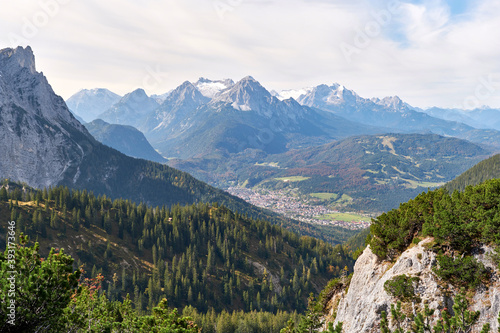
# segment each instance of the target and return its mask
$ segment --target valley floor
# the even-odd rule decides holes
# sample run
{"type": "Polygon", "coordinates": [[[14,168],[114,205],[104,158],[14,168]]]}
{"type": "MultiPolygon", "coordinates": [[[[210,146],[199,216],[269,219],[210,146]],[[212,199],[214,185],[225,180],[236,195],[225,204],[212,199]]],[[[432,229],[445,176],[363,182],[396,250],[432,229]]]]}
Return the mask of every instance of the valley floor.
{"type": "Polygon", "coordinates": [[[231,187],[226,190],[230,193],[256,206],[269,209],[284,216],[308,223],[317,224],[338,226],[344,228],[354,230],[364,229],[370,226],[370,217],[366,216],[347,214],[342,214],[338,211],[323,205],[313,205],[297,196],[290,195],[288,192],[281,190],[276,191],[266,190],[256,191],[256,190],[237,187],[231,187]]]}

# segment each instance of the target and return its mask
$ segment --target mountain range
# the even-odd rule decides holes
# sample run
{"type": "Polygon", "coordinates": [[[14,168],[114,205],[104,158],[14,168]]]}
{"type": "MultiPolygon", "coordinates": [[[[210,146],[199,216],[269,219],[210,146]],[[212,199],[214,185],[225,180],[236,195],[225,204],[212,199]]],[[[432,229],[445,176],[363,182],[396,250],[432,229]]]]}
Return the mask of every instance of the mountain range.
{"type": "Polygon", "coordinates": [[[142,202],[154,205],[190,204],[196,202],[218,202],[240,212],[245,212],[254,217],[265,217],[272,221],[283,220],[272,213],[258,209],[237,198],[197,180],[188,174],[174,169],[165,165],[127,156],[98,142],[72,114],[67,107],[63,99],[55,94],[44,75],[36,71],[34,55],[30,47],[0,50],[0,156],[0,178],[23,182],[32,187],[39,188],[60,185],[86,190],[113,198],[126,198],[138,203],[142,202]]]}
{"type": "Polygon", "coordinates": [[[500,147],[500,134],[495,123],[486,119],[496,119],[499,109],[485,109],[469,111],[433,108],[425,110],[413,107],[396,96],[383,98],[364,98],[340,84],[324,85],[297,90],[287,90],[279,92],[270,92],[249,75],[236,83],[230,79],[214,81],[201,77],[195,84],[187,81],[160,99],[149,97],[139,89],[127,95],[99,116],[104,120],[111,123],[131,125],[142,131],[155,149],[167,158],[189,158],[216,153],[227,154],[237,153],[249,148],[259,149],[269,153],[281,153],[293,148],[313,146],[355,135],[389,133],[432,133],[444,136],[451,136],[494,147],[500,147]]]}
{"type": "MultiPolygon", "coordinates": [[[[353,209],[364,207],[379,211],[394,207],[402,201],[409,199],[421,189],[440,185],[456,176],[500,147],[500,131],[480,125],[483,120],[466,121],[465,117],[439,116],[438,108],[423,110],[409,105],[396,96],[383,98],[364,98],[340,84],[324,85],[297,90],[270,92],[249,75],[237,82],[230,80],[213,81],[202,77],[195,84],[187,81],[172,91],[155,107],[158,102],[141,91],[139,96],[147,104],[131,106],[123,99],[103,114],[119,114],[121,119],[113,119],[118,123],[131,125],[142,131],[155,150],[168,160],[169,165],[192,174],[202,180],[221,188],[237,185],[251,187],[279,188],[283,185],[273,179],[294,176],[306,177],[309,181],[292,183],[305,194],[320,192],[318,188],[355,199],[348,206],[353,209]],[[407,150],[403,153],[387,150],[393,142],[406,144],[406,148],[419,147],[429,152],[425,158],[421,150],[407,150]],[[371,135],[362,139],[369,143],[369,150],[350,136],[371,135]],[[462,148],[475,152],[460,159],[462,148]],[[324,161],[313,161],[312,154],[326,157],[324,161]],[[370,161],[379,160],[375,169],[369,166],[370,161]],[[450,137],[466,140],[475,144],[464,148],[468,143],[450,137]],[[372,199],[373,195],[383,200],[372,199]]],[[[476,115],[485,115],[480,112],[469,112],[476,115]]]]}

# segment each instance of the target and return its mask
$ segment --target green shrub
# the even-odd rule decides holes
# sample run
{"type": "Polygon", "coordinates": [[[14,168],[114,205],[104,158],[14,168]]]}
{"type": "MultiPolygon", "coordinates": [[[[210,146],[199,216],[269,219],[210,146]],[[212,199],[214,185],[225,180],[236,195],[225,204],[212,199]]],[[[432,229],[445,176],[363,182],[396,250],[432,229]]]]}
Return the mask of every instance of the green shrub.
{"type": "Polygon", "coordinates": [[[403,302],[408,302],[413,300],[417,300],[418,298],[415,293],[414,288],[414,283],[417,283],[421,280],[417,277],[411,277],[404,275],[399,275],[389,280],[384,283],[384,288],[387,293],[392,296],[403,302]]]}
{"type": "Polygon", "coordinates": [[[398,208],[383,214],[373,220],[370,230],[373,236],[370,241],[371,249],[379,258],[392,260],[405,250],[418,236],[431,236],[435,238],[437,244],[445,245],[461,253],[469,253],[480,243],[495,244],[500,247],[500,179],[493,179],[476,186],[469,186],[462,192],[456,191],[451,195],[443,189],[439,189],[421,194],[414,199],[402,204],[398,208]]]}
{"type": "Polygon", "coordinates": [[[438,267],[433,269],[434,273],[443,280],[457,287],[464,287],[468,289],[475,289],[482,283],[486,282],[490,276],[489,272],[482,263],[478,261],[472,256],[468,256],[453,258],[447,255],[437,255],[438,267]]]}

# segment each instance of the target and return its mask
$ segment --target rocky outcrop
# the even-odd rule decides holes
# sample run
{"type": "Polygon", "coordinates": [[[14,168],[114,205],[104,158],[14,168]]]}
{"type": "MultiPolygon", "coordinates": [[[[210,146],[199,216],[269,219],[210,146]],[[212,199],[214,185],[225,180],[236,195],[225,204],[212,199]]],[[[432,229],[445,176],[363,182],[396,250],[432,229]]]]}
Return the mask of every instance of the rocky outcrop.
{"type": "MultiPolygon", "coordinates": [[[[379,324],[382,311],[390,312],[390,306],[398,301],[388,294],[383,287],[385,282],[399,275],[405,275],[419,278],[419,282],[415,286],[415,294],[420,298],[420,302],[403,303],[403,311],[409,313],[420,312],[426,303],[431,309],[435,309],[434,322],[436,322],[440,312],[445,307],[451,308],[453,303],[453,297],[456,291],[434,275],[432,269],[437,263],[435,254],[426,247],[433,240],[429,237],[402,253],[394,263],[385,261],[381,262],[368,246],[355,264],[353,276],[347,291],[338,292],[331,298],[329,318],[335,318],[335,322],[343,322],[344,333],[379,332],[379,324]]],[[[493,250],[489,247],[483,246],[481,250],[474,256],[493,272],[490,285],[478,288],[472,300],[470,309],[482,312],[477,326],[479,331],[484,323],[489,322],[494,333],[498,328],[498,314],[500,310],[500,284],[498,280],[499,272],[495,265],[489,258],[488,254],[493,250]]]]}
{"type": "Polygon", "coordinates": [[[34,55],[30,47],[14,49],[6,49],[0,50],[0,177],[25,182],[31,186],[40,188],[55,184],[62,180],[68,172],[76,170],[94,140],[83,126],[74,117],[68,109],[63,99],[55,94],[43,74],[36,72],[34,55]]]}

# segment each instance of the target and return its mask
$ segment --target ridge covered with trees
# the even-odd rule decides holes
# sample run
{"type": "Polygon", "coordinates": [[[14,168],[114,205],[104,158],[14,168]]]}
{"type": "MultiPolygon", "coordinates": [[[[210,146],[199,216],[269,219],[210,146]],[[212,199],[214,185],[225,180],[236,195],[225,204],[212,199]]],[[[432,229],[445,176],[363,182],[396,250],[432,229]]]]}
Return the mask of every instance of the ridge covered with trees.
{"type": "Polygon", "coordinates": [[[449,182],[444,186],[450,193],[456,190],[463,191],[467,186],[472,185],[476,185],[487,180],[496,178],[500,178],[500,154],[497,154],[489,158],[480,162],[457,177],[453,180],[449,182]]]}
{"type": "MultiPolygon", "coordinates": [[[[216,203],[154,208],[119,199],[113,201],[105,196],[96,196],[86,191],[70,190],[64,187],[24,191],[20,186],[10,185],[8,191],[4,186],[0,190],[0,221],[16,221],[16,232],[25,234],[39,242],[41,254],[48,254],[51,248],[63,248],[76,259],[74,269],[84,265],[87,278],[95,279],[101,273],[104,277],[103,286],[110,301],[123,300],[129,294],[133,308],[140,313],[148,313],[166,297],[170,305],[180,308],[190,305],[195,310],[201,313],[241,310],[246,311],[260,310],[275,313],[282,311],[305,311],[309,293],[318,293],[329,280],[340,275],[345,268],[352,269],[354,262],[341,245],[334,246],[311,237],[302,237],[278,226],[235,213],[216,203]]],[[[2,222],[1,229],[0,248],[5,246],[6,224],[2,222]]]]}

